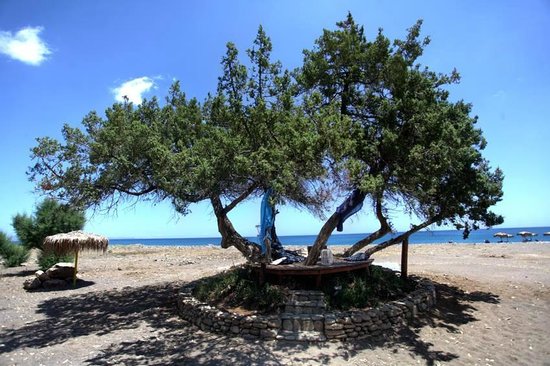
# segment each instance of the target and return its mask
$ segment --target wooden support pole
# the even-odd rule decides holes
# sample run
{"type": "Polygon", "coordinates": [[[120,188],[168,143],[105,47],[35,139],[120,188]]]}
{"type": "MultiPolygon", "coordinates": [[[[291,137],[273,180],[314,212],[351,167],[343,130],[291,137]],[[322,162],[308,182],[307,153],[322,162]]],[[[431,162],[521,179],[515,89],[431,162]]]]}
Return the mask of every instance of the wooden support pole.
{"type": "Polygon", "coordinates": [[[408,264],[408,250],[409,240],[407,236],[402,242],[401,266],[401,278],[403,279],[407,279],[408,273],[408,268],[407,270],[408,264]]]}
{"type": "Polygon", "coordinates": [[[264,285],[265,281],[265,275],[266,265],[265,263],[261,263],[260,265],[259,278],[259,285],[262,286],[264,285]]]}
{"type": "Polygon", "coordinates": [[[76,251],[75,256],[75,263],[73,277],[73,288],[76,288],[77,273],[78,259],[78,251],[76,251]]]}

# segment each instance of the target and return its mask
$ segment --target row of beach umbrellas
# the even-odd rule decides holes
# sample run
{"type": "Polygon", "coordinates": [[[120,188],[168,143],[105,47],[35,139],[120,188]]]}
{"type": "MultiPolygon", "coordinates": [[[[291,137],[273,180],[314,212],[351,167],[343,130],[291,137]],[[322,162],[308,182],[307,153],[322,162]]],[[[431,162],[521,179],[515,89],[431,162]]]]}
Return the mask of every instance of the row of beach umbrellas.
{"type": "MultiPolygon", "coordinates": [[[[521,231],[517,233],[517,235],[522,237],[525,241],[526,240],[533,237],[539,235],[536,233],[531,232],[527,231],[521,231]]],[[[505,238],[508,239],[514,236],[515,235],[504,232],[497,232],[492,236],[500,238],[501,240],[505,238]]],[[[546,236],[550,236],[550,232],[546,232],[542,235],[546,236]]]]}

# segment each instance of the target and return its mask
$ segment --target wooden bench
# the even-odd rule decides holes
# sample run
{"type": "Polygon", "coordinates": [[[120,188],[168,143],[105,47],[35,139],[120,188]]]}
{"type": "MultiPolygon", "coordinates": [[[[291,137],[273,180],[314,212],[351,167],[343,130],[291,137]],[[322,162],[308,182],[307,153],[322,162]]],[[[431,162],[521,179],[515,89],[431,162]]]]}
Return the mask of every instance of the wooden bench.
{"type": "Polygon", "coordinates": [[[365,271],[365,276],[370,274],[369,268],[373,261],[373,259],[367,259],[369,260],[355,262],[349,261],[336,261],[331,265],[322,265],[318,264],[313,266],[306,266],[301,263],[296,263],[285,265],[276,265],[256,264],[250,265],[254,271],[259,272],[259,281],[262,286],[265,281],[265,275],[271,275],[275,276],[279,279],[284,276],[305,276],[314,277],[316,286],[320,287],[323,274],[324,275],[349,272],[361,270],[365,271]]]}

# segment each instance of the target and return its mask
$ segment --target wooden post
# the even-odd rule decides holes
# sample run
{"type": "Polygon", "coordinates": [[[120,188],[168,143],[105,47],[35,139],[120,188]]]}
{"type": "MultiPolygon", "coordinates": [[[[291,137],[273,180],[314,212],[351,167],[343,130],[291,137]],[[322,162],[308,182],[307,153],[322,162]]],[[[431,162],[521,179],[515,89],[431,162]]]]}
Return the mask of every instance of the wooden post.
{"type": "Polygon", "coordinates": [[[78,249],[75,254],[75,263],[73,277],[73,288],[76,288],[77,273],[78,259],[78,249]]]}
{"type": "Polygon", "coordinates": [[[259,280],[259,285],[262,286],[264,285],[265,281],[265,274],[266,264],[262,262],[261,264],[260,262],[259,280]]]}
{"type": "Polygon", "coordinates": [[[408,247],[409,241],[407,236],[402,242],[401,266],[401,277],[402,279],[406,279],[408,275],[408,269],[407,271],[408,263],[408,247]]]}

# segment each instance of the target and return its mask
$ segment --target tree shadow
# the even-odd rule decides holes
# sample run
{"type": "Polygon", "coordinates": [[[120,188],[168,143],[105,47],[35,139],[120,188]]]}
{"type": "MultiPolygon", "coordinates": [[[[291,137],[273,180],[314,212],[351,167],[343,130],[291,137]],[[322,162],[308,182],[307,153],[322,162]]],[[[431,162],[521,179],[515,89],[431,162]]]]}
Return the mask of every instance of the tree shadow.
{"type": "Polygon", "coordinates": [[[451,332],[456,332],[460,326],[476,320],[474,302],[499,303],[498,296],[490,293],[465,293],[458,288],[442,284],[436,284],[439,296],[437,309],[428,314],[418,318],[401,329],[388,339],[380,342],[367,341],[342,343],[330,348],[320,344],[251,340],[204,332],[181,319],[176,311],[176,297],[183,283],[164,283],[156,285],[110,290],[50,299],[39,304],[37,312],[45,315],[45,319],[36,321],[16,329],[0,329],[0,353],[26,348],[43,348],[90,335],[112,335],[115,331],[146,326],[155,330],[149,335],[140,331],[141,338],[134,340],[118,340],[109,338],[110,345],[83,363],[97,365],[115,364],[136,365],[146,364],[155,365],[175,364],[210,365],[262,364],[275,365],[283,363],[328,363],[336,357],[348,359],[362,351],[379,347],[398,347],[407,349],[409,353],[422,357],[429,366],[438,361],[447,361],[458,358],[456,354],[434,349],[434,345],[421,339],[419,332],[424,327],[442,327],[451,332]]]}
{"type": "Polygon", "coordinates": [[[14,277],[26,277],[31,276],[35,274],[36,270],[32,270],[24,269],[26,270],[22,270],[15,272],[10,272],[4,273],[0,276],[3,277],[7,277],[5,278],[14,277]]]}
{"type": "Polygon", "coordinates": [[[59,286],[48,288],[41,287],[41,288],[30,290],[33,292],[44,292],[65,291],[69,291],[81,288],[83,288],[91,286],[95,284],[95,282],[86,280],[78,279],[76,283],[76,286],[73,286],[72,281],[67,281],[67,284],[63,286],[59,286]]]}

